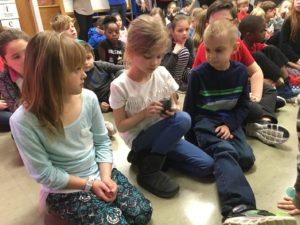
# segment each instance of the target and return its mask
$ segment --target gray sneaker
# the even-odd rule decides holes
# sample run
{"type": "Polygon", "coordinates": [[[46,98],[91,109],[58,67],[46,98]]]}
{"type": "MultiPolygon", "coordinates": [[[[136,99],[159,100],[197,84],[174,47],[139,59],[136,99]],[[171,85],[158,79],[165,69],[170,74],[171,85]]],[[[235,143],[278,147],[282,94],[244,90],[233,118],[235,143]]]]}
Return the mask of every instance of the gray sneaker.
{"type": "Polygon", "coordinates": [[[224,221],[223,225],[297,225],[297,224],[296,220],[292,217],[288,215],[276,215],[267,211],[263,210],[248,210],[232,217],[228,218],[224,221]]]}
{"type": "Polygon", "coordinates": [[[289,133],[287,129],[277,124],[268,123],[266,124],[252,123],[248,123],[245,128],[246,135],[253,137],[255,137],[262,141],[264,143],[270,145],[281,144],[285,142],[289,139],[289,133]]]}
{"type": "Polygon", "coordinates": [[[299,94],[295,97],[293,97],[285,100],[287,101],[285,102],[296,105],[300,105],[300,94],[299,94]]]}

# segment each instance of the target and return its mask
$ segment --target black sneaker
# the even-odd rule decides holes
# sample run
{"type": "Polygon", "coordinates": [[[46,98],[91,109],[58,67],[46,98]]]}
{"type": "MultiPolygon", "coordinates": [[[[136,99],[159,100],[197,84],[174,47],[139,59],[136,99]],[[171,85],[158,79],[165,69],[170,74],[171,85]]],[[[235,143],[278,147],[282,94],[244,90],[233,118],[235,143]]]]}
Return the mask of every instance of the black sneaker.
{"type": "Polygon", "coordinates": [[[286,100],[283,98],[279,96],[277,96],[276,99],[276,103],[275,108],[276,110],[285,106],[286,104],[286,100]]]}

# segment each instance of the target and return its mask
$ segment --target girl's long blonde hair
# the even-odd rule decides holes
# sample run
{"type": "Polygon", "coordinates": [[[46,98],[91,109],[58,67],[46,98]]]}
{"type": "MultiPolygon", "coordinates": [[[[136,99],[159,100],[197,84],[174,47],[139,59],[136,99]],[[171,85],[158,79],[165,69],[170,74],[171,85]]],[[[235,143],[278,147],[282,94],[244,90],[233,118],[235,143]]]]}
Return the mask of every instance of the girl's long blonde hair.
{"type": "Polygon", "coordinates": [[[195,31],[192,38],[193,40],[195,50],[196,52],[200,44],[203,40],[203,35],[206,25],[206,15],[207,9],[203,9],[196,17],[196,22],[195,31]]]}
{"type": "Polygon", "coordinates": [[[296,42],[296,39],[297,31],[299,28],[299,16],[300,16],[298,12],[295,10],[294,3],[295,0],[293,2],[293,6],[292,6],[290,18],[291,24],[291,28],[290,39],[295,42],[296,42]]]}
{"type": "Polygon", "coordinates": [[[25,53],[24,72],[24,81],[22,89],[22,101],[25,108],[30,112],[36,116],[42,127],[44,127],[48,133],[55,135],[60,134],[64,134],[63,125],[61,118],[64,109],[63,100],[65,95],[64,88],[67,85],[65,81],[67,76],[72,72],[83,66],[86,57],[84,48],[74,40],[62,34],[48,31],[36,34],[29,42],[25,53]]]}

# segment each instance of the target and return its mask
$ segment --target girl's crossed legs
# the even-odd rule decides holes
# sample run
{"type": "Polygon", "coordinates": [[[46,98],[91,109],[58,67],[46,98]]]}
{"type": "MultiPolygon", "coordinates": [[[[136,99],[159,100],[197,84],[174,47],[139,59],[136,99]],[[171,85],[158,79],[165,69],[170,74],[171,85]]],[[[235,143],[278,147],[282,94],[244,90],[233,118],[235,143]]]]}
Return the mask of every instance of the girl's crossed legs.
{"type": "Polygon", "coordinates": [[[150,201],[144,197],[144,196],[137,188],[130,184],[125,176],[116,169],[112,169],[112,179],[118,184],[118,192],[116,200],[111,203],[107,203],[98,198],[91,192],[78,192],[62,194],[58,194],[50,193],[46,201],[49,212],[60,216],[71,224],[78,225],[98,224],[109,225],[128,225],[126,224],[145,225],[150,221],[152,213],[152,207],[150,201]]]}

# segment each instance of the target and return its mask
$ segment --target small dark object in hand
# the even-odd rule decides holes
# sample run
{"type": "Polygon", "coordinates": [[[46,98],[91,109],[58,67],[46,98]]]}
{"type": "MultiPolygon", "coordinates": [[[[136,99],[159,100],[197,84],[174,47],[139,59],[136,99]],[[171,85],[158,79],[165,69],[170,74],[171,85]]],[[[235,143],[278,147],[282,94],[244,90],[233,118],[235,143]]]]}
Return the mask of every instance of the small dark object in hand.
{"type": "Polygon", "coordinates": [[[169,98],[163,98],[160,102],[162,103],[163,109],[162,113],[165,113],[168,109],[170,112],[172,104],[171,102],[171,99],[169,98]]]}

